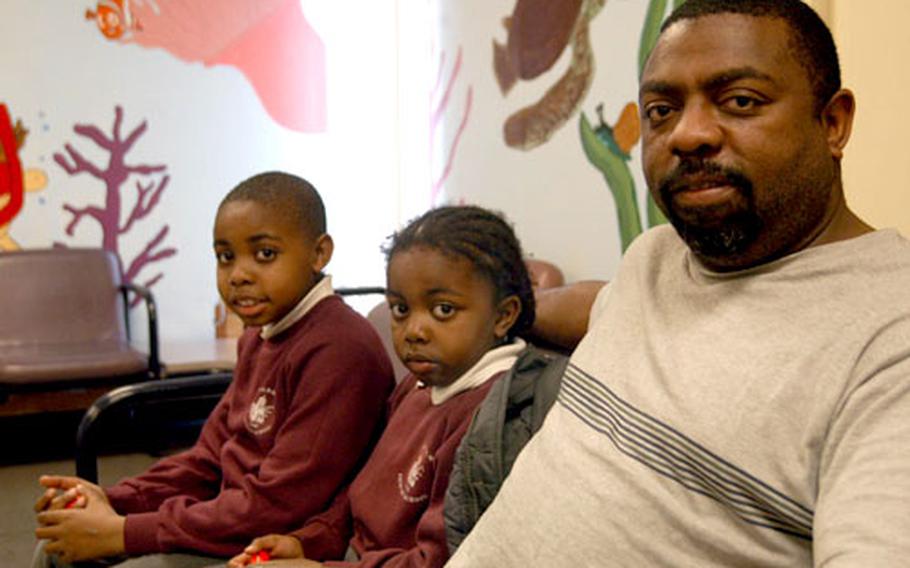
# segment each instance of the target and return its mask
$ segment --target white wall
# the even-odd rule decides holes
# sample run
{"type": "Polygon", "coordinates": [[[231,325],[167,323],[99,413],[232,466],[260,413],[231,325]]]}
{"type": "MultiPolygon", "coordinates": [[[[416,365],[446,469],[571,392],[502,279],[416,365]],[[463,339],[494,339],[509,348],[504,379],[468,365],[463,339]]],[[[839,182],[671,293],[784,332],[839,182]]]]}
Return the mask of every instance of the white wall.
{"type": "MultiPolygon", "coordinates": [[[[304,14],[326,44],[328,130],[324,133],[301,133],[287,129],[270,118],[251,87],[236,68],[184,62],[164,50],[115,43],[105,39],[83,13],[93,2],[59,2],[55,0],[16,0],[0,5],[4,33],[0,41],[0,99],[31,131],[21,155],[24,167],[45,169],[50,182],[43,191],[27,194],[23,211],[13,222],[9,233],[25,248],[47,247],[57,240],[69,246],[100,246],[99,225],[85,219],[71,238],[63,233],[70,216],[62,210],[65,202],[80,206],[100,203],[104,190],[98,181],[86,175],[71,178],[51,158],[68,143],[100,162],[107,156],[72,130],[76,123],[93,124],[110,134],[116,104],[124,108],[124,133],[146,120],[149,128],[128,156],[131,163],[165,164],[171,179],[159,206],[123,238],[122,251],[127,263],[163,224],[171,226],[164,244],[178,248],[178,254],[149,268],[139,280],[161,270],[165,277],[151,289],[158,299],[162,337],[170,341],[212,336],[212,312],[217,299],[210,232],[217,203],[230,188],[251,174],[270,169],[283,169],[306,177],[318,187],[327,205],[329,229],[335,237],[336,253],[330,268],[337,285],[382,285],[385,267],[378,246],[408,211],[398,201],[400,172],[398,110],[398,17],[395,0],[343,2],[303,1],[304,14]]],[[[132,189],[123,189],[123,199],[134,200],[132,189]]]]}

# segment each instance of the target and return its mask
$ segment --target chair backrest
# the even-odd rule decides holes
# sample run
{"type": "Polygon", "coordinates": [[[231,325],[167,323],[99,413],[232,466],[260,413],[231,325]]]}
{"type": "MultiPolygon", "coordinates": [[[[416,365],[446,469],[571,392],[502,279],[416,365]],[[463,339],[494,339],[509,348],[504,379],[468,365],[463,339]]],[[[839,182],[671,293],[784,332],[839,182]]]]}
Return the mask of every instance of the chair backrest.
{"type": "Polygon", "coordinates": [[[0,345],[21,345],[47,343],[79,343],[85,341],[125,341],[127,337],[126,308],[125,299],[121,290],[121,271],[118,259],[113,253],[100,249],[67,249],[61,248],[0,252],[0,345]]]}
{"type": "Polygon", "coordinates": [[[377,331],[389,357],[392,363],[396,383],[401,381],[408,374],[408,370],[397,356],[392,338],[391,325],[391,313],[387,302],[383,300],[371,309],[366,316],[367,318],[377,331]]]}

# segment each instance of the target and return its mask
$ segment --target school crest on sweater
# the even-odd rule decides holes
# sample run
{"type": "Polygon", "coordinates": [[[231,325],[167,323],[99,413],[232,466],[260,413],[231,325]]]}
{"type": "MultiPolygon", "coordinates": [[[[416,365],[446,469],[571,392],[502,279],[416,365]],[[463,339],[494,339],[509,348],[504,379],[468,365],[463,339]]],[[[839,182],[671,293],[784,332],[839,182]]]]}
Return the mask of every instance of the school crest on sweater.
{"type": "Polygon", "coordinates": [[[435,456],[429,453],[428,447],[424,445],[406,474],[399,472],[397,477],[399,490],[401,496],[403,500],[409,503],[419,503],[429,499],[429,490],[433,476],[435,456]]]}
{"type": "Polygon", "coordinates": [[[254,435],[261,435],[271,430],[274,424],[275,406],[275,393],[274,389],[263,387],[258,390],[258,395],[251,404],[247,413],[246,420],[247,429],[254,435]]]}

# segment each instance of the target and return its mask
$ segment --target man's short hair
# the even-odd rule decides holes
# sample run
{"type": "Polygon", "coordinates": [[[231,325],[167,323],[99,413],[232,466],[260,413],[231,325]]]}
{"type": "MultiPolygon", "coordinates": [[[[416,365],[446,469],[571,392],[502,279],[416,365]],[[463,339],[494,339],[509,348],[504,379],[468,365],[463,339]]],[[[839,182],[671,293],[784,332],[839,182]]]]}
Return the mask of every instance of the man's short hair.
{"type": "Polygon", "coordinates": [[[227,194],[219,205],[219,209],[228,203],[238,201],[251,201],[290,216],[310,237],[318,237],[326,232],[326,216],[323,202],[315,187],[303,178],[283,172],[273,171],[255,175],[243,181],[227,194]]]}
{"type": "Polygon", "coordinates": [[[731,14],[740,14],[758,17],[777,18],[785,21],[791,30],[791,38],[790,46],[795,58],[806,71],[816,99],[816,111],[819,113],[841,87],[841,74],[837,51],[831,32],[815,11],[801,0],[687,0],[668,17],[661,27],[661,33],[678,21],[697,18],[710,15],[731,14]]]}

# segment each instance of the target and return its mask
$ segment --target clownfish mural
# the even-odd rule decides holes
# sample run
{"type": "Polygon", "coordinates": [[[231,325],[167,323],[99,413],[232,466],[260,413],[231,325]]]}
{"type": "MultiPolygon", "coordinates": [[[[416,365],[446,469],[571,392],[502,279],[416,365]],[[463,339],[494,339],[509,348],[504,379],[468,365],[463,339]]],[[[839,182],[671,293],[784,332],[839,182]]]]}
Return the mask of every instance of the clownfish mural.
{"type": "Polygon", "coordinates": [[[9,234],[10,223],[20,212],[24,204],[24,192],[35,191],[45,188],[47,184],[47,177],[42,169],[23,169],[18,153],[19,149],[24,145],[28,131],[19,119],[13,124],[5,104],[0,104],[0,250],[19,250],[20,246],[9,234]]]}
{"type": "Polygon", "coordinates": [[[99,0],[94,10],[87,9],[85,13],[86,20],[94,20],[102,34],[109,39],[118,39],[134,30],[141,30],[141,24],[133,17],[130,7],[130,0],[99,0]]]}
{"type": "Polygon", "coordinates": [[[93,9],[86,9],[86,19],[94,22],[103,36],[112,42],[165,50],[182,61],[210,66],[227,65],[238,69],[252,86],[264,108],[273,120],[286,128],[300,132],[323,132],[326,127],[325,45],[303,14],[300,0],[98,0],[93,9]]]}

